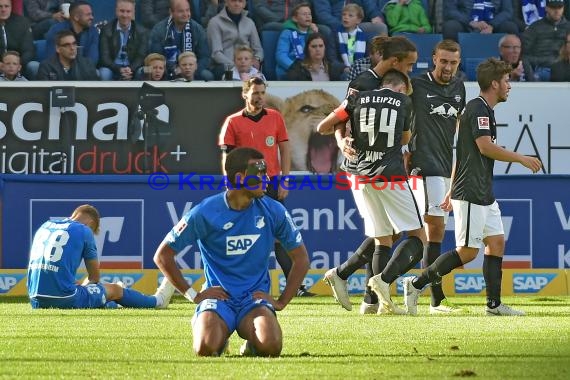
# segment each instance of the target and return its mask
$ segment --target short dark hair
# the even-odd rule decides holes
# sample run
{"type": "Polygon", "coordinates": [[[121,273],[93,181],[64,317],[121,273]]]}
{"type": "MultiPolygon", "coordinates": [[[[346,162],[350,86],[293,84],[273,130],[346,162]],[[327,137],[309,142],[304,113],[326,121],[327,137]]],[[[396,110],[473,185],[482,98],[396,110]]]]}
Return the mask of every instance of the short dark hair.
{"type": "Polygon", "coordinates": [[[236,181],[236,177],[237,173],[245,173],[248,166],[248,162],[253,159],[258,160],[265,158],[262,153],[255,149],[247,147],[239,147],[231,150],[229,154],[227,154],[224,167],[229,183],[235,187],[237,185],[236,181]]]}
{"type": "Polygon", "coordinates": [[[88,204],[84,204],[77,207],[73,212],[70,219],[75,219],[82,214],[86,215],[93,220],[93,232],[98,235],[100,228],[100,215],[98,211],[94,206],[88,204]]]}
{"type": "Polygon", "coordinates": [[[395,69],[389,69],[382,77],[382,82],[381,80],[382,85],[394,85],[405,84],[407,89],[411,88],[410,87],[410,80],[408,76],[400,71],[395,69]]]}
{"type": "Polygon", "coordinates": [[[500,81],[505,74],[509,74],[512,72],[512,68],[510,64],[501,60],[494,58],[489,58],[477,66],[476,73],[477,81],[482,92],[489,89],[493,81],[500,81]]]}
{"type": "Polygon", "coordinates": [[[461,53],[461,48],[459,44],[455,41],[450,39],[444,39],[436,44],[433,51],[434,56],[435,54],[438,50],[442,50],[454,53],[457,52],[461,53]]]}
{"type": "Polygon", "coordinates": [[[252,77],[246,81],[243,82],[242,89],[242,93],[247,93],[252,86],[255,85],[263,85],[267,88],[267,84],[262,78],[255,76],[257,77],[252,77]]]}
{"type": "Polygon", "coordinates": [[[392,57],[396,57],[400,61],[404,60],[410,53],[417,52],[416,45],[406,37],[398,35],[393,37],[388,38],[386,42],[383,44],[383,48],[382,55],[384,60],[392,57]]]}
{"type": "Polygon", "coordinates": [[[75,39],[75,34],[70,30],[69,30],[65,29],[67,30],[62,30],[56,33],[55,38],[56,45],[58,45],[59,46],[62,39],[66,37],[71,36],[75,39]]]}
{"type": "Polygon", "coordinates": [[[70,15],[74,15],[80,6],[86,5],[90,7],[92,7],[91,3],[87,1],[83,0],[77,0],[71,3],[69,11],[70,15]]]}

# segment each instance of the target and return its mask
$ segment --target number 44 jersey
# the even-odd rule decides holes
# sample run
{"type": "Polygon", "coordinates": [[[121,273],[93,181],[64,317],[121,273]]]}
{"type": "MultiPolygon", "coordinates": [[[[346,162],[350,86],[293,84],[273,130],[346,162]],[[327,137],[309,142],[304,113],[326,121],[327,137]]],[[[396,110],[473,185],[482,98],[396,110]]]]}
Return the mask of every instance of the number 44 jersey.
{"type": "Polygon", "coordinates": [[[403,132],[410,130],[411,118],[411,99],[406,95],[386,88],[370,91],[362,91],[351,95],[334,111],[340,119],[346,120],[350,118],[352,131],[353,147],[358,151],[357,170],[351,174],[364,175],[370,177],[381,176],[389,179],[394,176],[406,176],[402,158],[401,141],[403,132]]]}
{"type": "Polygon", "coordinates": [[[28,270],[28,292],[30,297],[41,296],[56,298],[63,298],[73,296],[76,290],[75,281],[75,274],[82,260],[88,260],[97,259],[97,251],[92,230],[84,224],[66,218],[66,219],[46,221],[35,233],[30,254],[30,260],[28,270]]]}

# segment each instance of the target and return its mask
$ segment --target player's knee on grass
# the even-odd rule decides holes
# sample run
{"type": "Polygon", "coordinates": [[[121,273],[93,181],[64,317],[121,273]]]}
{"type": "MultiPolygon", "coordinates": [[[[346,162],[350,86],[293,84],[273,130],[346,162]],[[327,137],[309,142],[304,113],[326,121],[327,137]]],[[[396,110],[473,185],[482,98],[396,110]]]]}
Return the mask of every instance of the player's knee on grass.
{"type": "Polygon", "coordinates": [[[115,301],[121,299],[123,296],[123,288],[119,285],[115,283],[105,283],[104,285],[106,292],[106,297],[107,301],[115,301]]]}
{"type": "Polygon", "coordinates": [[[257,356],[270,356],[272,357],[279,356],[282,350],[282,340],[281,336],[267,336],[261,341],[257,341],[253,343],[257,356]]]}

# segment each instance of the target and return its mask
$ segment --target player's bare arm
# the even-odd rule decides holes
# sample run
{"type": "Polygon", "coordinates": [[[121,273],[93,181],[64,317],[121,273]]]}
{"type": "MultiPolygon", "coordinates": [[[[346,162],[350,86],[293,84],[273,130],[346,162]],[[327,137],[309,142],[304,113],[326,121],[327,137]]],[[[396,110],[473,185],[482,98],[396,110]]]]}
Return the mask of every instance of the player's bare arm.
{"type": "Polygon", "coordinates": [[[94,260],[85,260],[85,265],[88,276],[87,277],[84,281],[82,285],[85,285],[93,283],[98,283],[100,280],[100,274],[99,263],[97,259],[92,259],[94,260]]]}
{"type": "Polygon", "coordinates": [[[357,158],[357,154],[356,150],[352,146],[352,144],[354,139],[350,136],[346,136],[346,124],[341,123],[336,125],[335,126],[335,138],[339,149],[342,153],[344,157],[350,160],[354,160],[357,158]]]}
{"type": "MultiPolygon", "coordinates": [[[[190,288],[190,286],[184,278],[180,270],[176,264],[175,259],[176,252],[169,246],[165,242],[161,242],[154,256],[154,262],[161,271],[168,279],[171,283],[181,294],[185,294],[190,288]]],[[[197,304],[204,299],[210,298],[221,299],[228,299],[229,297],[227,293],[219,286],[209,288],[197,293],[193,298],[193,302],[197,304]]]]}
{"type": "Polygon", "coordinates": [[[476,139],[476,143],[480,152],[484,155],[492,159],[505,162],[517,162],[530,169],[534,173],[535,173],[542,169],[542,164],[540,160],[534,157],[527,156],[514,152],[508,150],[492,142],[491,136],[482,136],[476,139]]]}

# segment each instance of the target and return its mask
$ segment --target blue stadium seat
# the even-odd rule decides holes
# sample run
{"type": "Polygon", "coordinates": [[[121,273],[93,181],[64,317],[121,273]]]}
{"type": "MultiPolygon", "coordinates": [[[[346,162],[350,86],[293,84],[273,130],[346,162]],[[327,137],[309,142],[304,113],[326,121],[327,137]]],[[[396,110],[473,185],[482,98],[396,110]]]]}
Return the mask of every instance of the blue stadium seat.
{"type": "Polygon", "coordinates": [[[432,56],[434,47],[443,39],[442,34],[427,34],[405,33],[399,34],[406,37],[416,45],[418,53],[418,59],[413,68],[411,75],[415,76],[427,71],[433,64],[432,56]]]}
{"type": "Polygon", "coordinates": [[[267,30],[263,30],[261,34],[261,38],[262,46],[264,53],[264,60],[263,64],[262,71],[267,80],[276,80],[276,60],[275,56],[277,44],[280,33],[280,31],[267,30]]]}
{"type": "Polygon", "coordinates": [[[46,40],[34,40],[35,56],[34,60],[40,62],[41,62],[47,58],[46,49],[46,40]]]}
{"type": "Polygon", "coordinates": [[[116,0],[97,0],[93,1],[90,1],[94,17],[94,24],[96,24],[104,21],[108,22],[115,18],[115,10],[116,0]]]}
{"type": "Polygon", "coordinates": [[[463,68],[469,81],[476,81],[476,69],[479,63],[490,57],[499,57],[499,50],[498,46],[499,40],[505,35],[500,33],[487,34],[473,33],[458,33],[458,42],[461,47],[461,55],[463,68]]]}

